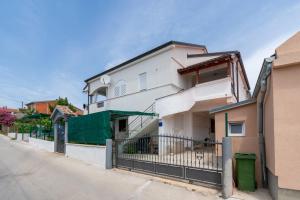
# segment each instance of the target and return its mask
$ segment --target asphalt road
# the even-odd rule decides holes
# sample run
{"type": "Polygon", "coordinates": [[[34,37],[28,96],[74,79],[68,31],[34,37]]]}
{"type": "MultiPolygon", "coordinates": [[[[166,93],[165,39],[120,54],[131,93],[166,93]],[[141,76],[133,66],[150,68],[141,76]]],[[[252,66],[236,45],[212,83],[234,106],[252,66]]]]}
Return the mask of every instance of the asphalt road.
{"type": "Polygon", "coordinates": [[[67,158],[62,155],[36,150],[27,144],[23,144],[10,140],[4,136],[0,136],[0,200],[24,200],[72,200],[87,200],[91,199],[104,200],[124,200],[128,199],[132,200],[137,199],[166,200],[168,199],[177,200],[190,199],[188,200],[201,199],[218,199],[218,194],[214,193],[213,190],[193,191],[186,188],[171,184],[167,184],[152,178],[148,176],[116,170],[105,170],[95,166],[85,164],[79,161],[67,158]]]}

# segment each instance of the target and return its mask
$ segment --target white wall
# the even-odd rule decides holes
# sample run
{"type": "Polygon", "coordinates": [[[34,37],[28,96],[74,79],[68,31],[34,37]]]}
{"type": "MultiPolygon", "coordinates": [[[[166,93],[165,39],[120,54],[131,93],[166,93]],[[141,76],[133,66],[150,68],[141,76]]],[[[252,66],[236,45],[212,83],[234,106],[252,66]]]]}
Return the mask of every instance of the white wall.
{"type": "Polygon", "coordinates": [[[194,106],[196,102],[225,97],[232,97],[231,88],[231,83],[230,78],[225,78],[217,80],[196,85],[195,87],[189,89],[174,95],[159,99],[156,102],[156,111],[159,115],[160,118],[177,113],[184,112],[190,110],[194,106]]]}
{"type": "MultiPolygon", "coordinates": [[[[174,46],[174,45],[165,48],[155,53],[125,66],[112,72],[107,73],[111,78],[111,82],[107,90],[107,98],[104,102],[104,107],[100,108],[97,108],[97,103],[90,104],[90,113],[98,112],[110,109],[115,110],[143,111],[155,101],[155,99],[171,94],[173,94],[183,89],[187,89],[191,87],[191,81],[185,76],[180,75],[176,70],[182,68],[181,64],[185,67],[202,61],[206,59],[205,57],[187,58],[187,54],[203,54],[205,49],[182,46],[174,46]],[[114,88],[119,81],[124,81],[126,84],[126,92],[125,96],[115,97],[114,92],[114,88]],[[147,72],[147,91],[140,91],[139,84],[139,74],[147,72]]],[[[240,71],[239,76],[239,82],[240,100],[243,100],[247,98],[247,94],[245,88],[245,81],[242,76],[240,71]]],[[[104,85],[100,81],[100,76],[89,82],[91,92],[104,85]]],[[[184,102],[190,105],[182,105],[187,108],[192,106],[194,102],[192,101],[183,101],[180,97],[179,102],[184,102]]],[[[226,84],[222,89],[226,89],[221,93],[226,94],[228,87],[231,95],[231,84],[226,84]]],[[[214,91],[215,87],[209,82],[208,92],[212,88],[214,91]]],[[[186,108],[181,110],[181,112],[188,110],[186,108]]],[[[239,65],[239,69],[241,72],[241,67],[239,65]]],[[[175,106],[179,105],[177,101],[175,106]]],[[[235,62],[237,59],[235,56],[235,62]]],[[[187,98],[191,98],[188,95],[187,98]]]]}
{"type": "Polygon", "coordinates": [[[194,113],[191,111],[187,111],[189,112],[180,113],[165,117],[160,120],[163,122],[163,126],[160,129],[159,135],[165,135],[165,134],[169,135],[180,136],[191,137],[195,139],[201,140],[207,137],[209,132],[210,126],[210,120],[208,112],[202,112],[194,113]]]}
{"type": "Polygon", "coordinates": [[[34,138],[30,137],[29,138],[29,144],[30,144],[34,147],[38,149],[45,150],[49,152],[54,152],[54,141],[48,141],[34,138]]]}
{"type": "MultiPolygon", "coordinates": [[[[178,92],[180,90],[186,88],[186,82],[178,80],[182,78],[177,72],[177,69],[182,67],[172,59],[172,57],[180,62],[185,63],[187,62],[187,54],[203,53],[203,49],[199,48],[184,47],[176,46],[170,46],[159,51],[152,55],[148,56],[141,60],[125,66],[118,70],[108,73],[111,78],[111,83],[108,89],[108,93],[104,108],[97,108],[97,103],[90,105],[90,113],[111,109],[143,111],[154,102],[155,99],[161,97],[178,92]],[[121,80],[126,81],[126,95],[121,97],[114,97],[114,91],[115,85],[121,80]],[[139,84],[139,74],[143,73],[147,73],[147,91],[140,91],[139,84]],[[126,102],[131,102],[130,105],[126,102]]],[[[90,90],[92,91],[101,86],[100,79],[98,78],[90,82],[90,90]]]]}
{"type": "Polygon", "coordinates": [[[17,133],[16,139],[18,140],[16,141],[23,141],[21,140],[28,142],[29,138],[29,135],[31,134],[27,133],[17,133]]]}
{"type": "Polygon", "coordinates": [[[8,133],[8,137],[15,139],[17,134],[18,133],[8,133]]]}
{"type": "Polygon", "coordinates": [[[210,120],[208,112],[202,112],[198,113],[193,113],[193,138],[197,140],[203,140],[208,137],[209,137],[210,125],[210,120]]]}
{"type": "Polygon", "coordinates": [[[90,107],[90,113],[98,112],[106,110],[114,110],[135,111],[143,111],[155,102],[155,99],[163,96],[167,96],[167,95],[176,93],[180,90],[179,89],[172,85],[167,85],[161,87],[149,90],[148,90],[133,94],[111,99],[104,101],[104,108],[97,108],[97,104],[91,104],[90,107]]]}
{"type": "Polygon", "coordinates": [[[105,168],[106,156],[106,148],[105,146],[91,145],[75,144],[67,143],[66,146],[65,156],[79,160],[80,160],[89,164],[97,165],[101,167],[105,168]]]}
{"type": "Polygon", "coordinates": [[[243,101],[248,99],[247,87],[245,82],[243,78],[242,80],[242,75],[241,75],[242,73],[240,68],[238,76],[239,82],[239,101],[243,101]]]}

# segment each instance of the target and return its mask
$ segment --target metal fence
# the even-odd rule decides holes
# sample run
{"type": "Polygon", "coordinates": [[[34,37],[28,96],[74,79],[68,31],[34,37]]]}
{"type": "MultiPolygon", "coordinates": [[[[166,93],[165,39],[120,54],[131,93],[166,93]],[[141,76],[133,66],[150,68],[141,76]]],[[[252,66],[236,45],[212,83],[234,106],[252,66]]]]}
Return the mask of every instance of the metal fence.
{"type": "Polygon", "coordinates": [[[116,140],[116,166],[128,168],[132,170],[138,170],[180,178],[213,184],[217,185],[221,185],[222,161],[222,157],[221,153],[222,149],[222,143],[209,140],[197,140],[181,136],[161,135],[151,135],[137,138],[116,140]]]}
{"type": "Polygon", "coordinates": [[[49,141],[54,141],[54,133],[52,129],[51,131],[47,132],[32,132],[30,133],[30,137],[37,138],[37,139],[41,139],[49,141]]]}

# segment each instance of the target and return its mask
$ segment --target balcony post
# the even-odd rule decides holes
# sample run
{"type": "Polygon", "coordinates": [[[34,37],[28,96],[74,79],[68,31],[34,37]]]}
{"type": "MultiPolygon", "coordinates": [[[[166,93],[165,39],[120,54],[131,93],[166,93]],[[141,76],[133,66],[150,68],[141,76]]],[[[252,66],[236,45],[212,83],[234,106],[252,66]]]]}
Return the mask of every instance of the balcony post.
{"type": "Polygon", "coordinates": [[[200,70],[197,70],[196,73],[196,83],[199,84],[200,82],[200,70]]]}

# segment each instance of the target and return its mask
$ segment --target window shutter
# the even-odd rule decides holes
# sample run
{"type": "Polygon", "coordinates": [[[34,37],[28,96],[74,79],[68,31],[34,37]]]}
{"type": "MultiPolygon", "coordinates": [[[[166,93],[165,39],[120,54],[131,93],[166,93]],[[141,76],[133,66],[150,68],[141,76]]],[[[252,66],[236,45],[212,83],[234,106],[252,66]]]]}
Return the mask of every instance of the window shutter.
{"type": "Polygon", "coordinates": [[[116,98],[117,97],[120,96],[120,87],[118,86],[116,86],[114,90],[114,94],[116,98]]]}
{"type": "Polygon", "coordinates": [[[146,90],[147,88],[147,73],[143,73],[139,75],[140,89],[141,90],[146,90]]]}
{"type": "Polygon", "coordinates": [[[121,95],[125,95],[126,93],[126,85],[124,84],[122,85],[121,86],[121,95]]]}

